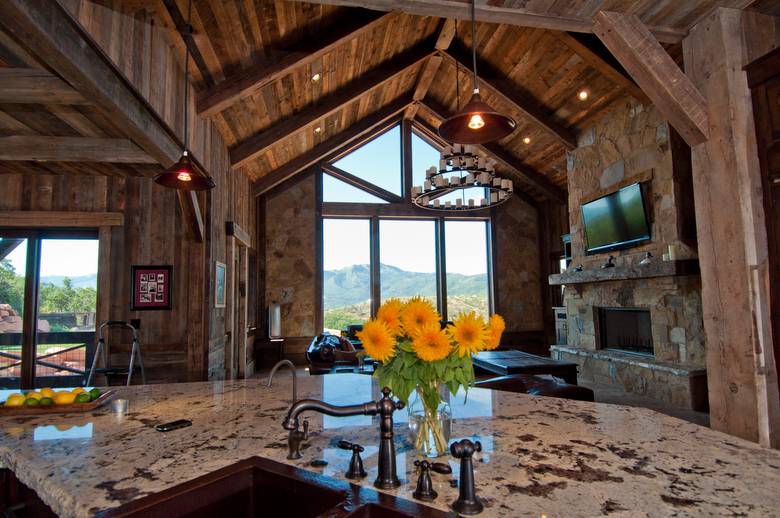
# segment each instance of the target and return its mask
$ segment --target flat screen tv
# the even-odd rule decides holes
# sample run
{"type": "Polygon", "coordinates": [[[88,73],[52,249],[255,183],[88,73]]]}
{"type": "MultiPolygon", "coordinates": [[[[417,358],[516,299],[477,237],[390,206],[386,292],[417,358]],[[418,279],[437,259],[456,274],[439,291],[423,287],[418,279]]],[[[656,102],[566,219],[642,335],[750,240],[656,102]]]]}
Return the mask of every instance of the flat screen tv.
{"type": "Polygon", "coordinates": [[[609,251],[634,246],[643,241],[650,239],[650,233],[641,185],[636,183],[583,205],[582,213],[587,245],[587,252],[591,254],[609,251]]]}

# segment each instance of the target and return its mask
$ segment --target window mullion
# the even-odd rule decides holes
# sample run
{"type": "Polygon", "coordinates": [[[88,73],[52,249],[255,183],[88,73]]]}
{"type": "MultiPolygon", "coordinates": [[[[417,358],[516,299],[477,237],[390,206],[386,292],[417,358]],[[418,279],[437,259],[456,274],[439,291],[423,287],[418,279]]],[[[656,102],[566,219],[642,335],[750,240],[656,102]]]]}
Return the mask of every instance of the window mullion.
{"type": "Polygon", "coordinates": [[[443,320],[448,320],[447,307],[446,265],[445,228],[445,218],[437,218],[436,223],[436,271],[438,308],[443,320]]]}
{"type": "Polygon", "coordinates": [[[380,257],[380,226],[378,217],[372,217],[370,225],[370,265],[371,317],[375,319],[381,300],[380,257]]]}

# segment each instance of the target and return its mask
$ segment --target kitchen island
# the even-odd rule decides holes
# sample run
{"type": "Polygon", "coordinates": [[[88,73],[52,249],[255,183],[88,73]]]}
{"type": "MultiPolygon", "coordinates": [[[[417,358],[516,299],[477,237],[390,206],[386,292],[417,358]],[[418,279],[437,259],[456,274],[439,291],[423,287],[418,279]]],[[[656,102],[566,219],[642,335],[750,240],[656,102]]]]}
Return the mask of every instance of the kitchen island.
{"type": "MultiPolygon", "coordinates": [[[[530,396],[472,388],[465,403],[460,395],[452,398],[453,422],[452,439],[467,438],[482,441],[483,453],[474,455],[477,493],[487,507],[480,516],[668,516],[673,515],[780,516],[780,452],[759,447],[751,443],[645,409],[530,396]]],[[[270,389],[264,380],[139,386],[115,390],[130,401],[127,416],[114,415],[108,407],[85,415],[0,418],[0,467],[9,469],[58,514],[69,517],[89,516],[163,490],[253,456],[265,457],[342,480],[352,454],[335,446],[340,438],[365,446],[364,459],[368,476],[359,483],[370,486],[376,476],[377,419],[365,416],[335,418],[309,412],[310,437],[302,447],[303,459],[287,460],[287,432],[280,426],[291,401],[291,377],[281,372],[270,389]],[[193,426],[166,433],[155,432],[155,424],[190,418],[193,426]],[[323,469],[309,466],[315,458],[329,461],[323,469]]],[[[379,388],[369,376],[351,374],[299,377],[299,397],[322,399],[334,404],[354,404],[379,399],[379,388]]],[[[406,410],[395,412],[397,464],[402,487],[386,492],[410,500],[415,487],[414,452],[407,437],[406,410]]],[[[438,499],[428,504],[445,511],[458,494],[449,482],[458,476],[458,461],[448,456],[453,475],[432,474],[438,499]]]]}

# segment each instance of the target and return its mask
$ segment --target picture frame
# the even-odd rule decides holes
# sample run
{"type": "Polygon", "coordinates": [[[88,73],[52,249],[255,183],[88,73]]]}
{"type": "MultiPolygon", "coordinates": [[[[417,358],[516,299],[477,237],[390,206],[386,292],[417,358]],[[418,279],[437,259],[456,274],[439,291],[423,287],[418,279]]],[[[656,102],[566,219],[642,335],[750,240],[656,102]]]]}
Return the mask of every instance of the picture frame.
{"type": "Polygon", "coordinates": [[[131,265],[131,300],[130,311],[172,310],[172,297],[173,267],[169,265],[131,265]]]}
{"type": "Polygon", "coordinates": [[[215,308],[224,308],[226,305],[225,299],[226,295],[226,264],[218,261],[215,261],[215,308]]]}

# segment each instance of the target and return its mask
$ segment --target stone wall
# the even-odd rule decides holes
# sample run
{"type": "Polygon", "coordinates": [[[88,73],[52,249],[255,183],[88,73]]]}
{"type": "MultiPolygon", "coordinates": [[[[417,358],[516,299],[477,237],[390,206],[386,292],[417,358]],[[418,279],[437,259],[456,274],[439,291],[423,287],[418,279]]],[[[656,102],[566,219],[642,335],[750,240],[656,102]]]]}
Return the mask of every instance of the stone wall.
{"type": "Polygon", "coordinates": [[[535,209],[515,196],[497,209],[494,220],[496,240],[494,273],[497,288],[496,309],[506,320],[508,332],[543,331],[543,309],[541,301],[542,293],[540,270],[541,265],[539,243],[538,215],[535,209]]]}
{"type": "MultiPolygon", "coordinates": [[[[268,303],[275,301],[281,303],[282,321],[282,337],[312,337],[319,332],[316,328],[316,256],[316,187],[314,175],[309,175],[283,191],[270,195],[266,201],[266,260],[265,271],[266,299],[268,303]]],[[[289,351],[296,354],[303,351],[289,351]]]]}

